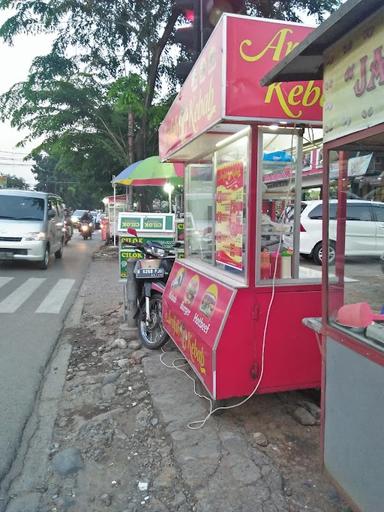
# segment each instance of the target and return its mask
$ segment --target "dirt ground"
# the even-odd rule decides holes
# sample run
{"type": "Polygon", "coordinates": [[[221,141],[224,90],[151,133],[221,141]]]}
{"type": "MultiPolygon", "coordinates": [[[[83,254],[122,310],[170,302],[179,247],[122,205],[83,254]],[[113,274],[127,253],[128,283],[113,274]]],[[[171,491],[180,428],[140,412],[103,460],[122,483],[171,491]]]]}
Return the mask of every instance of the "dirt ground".
{"type": "Polygon", "coordinates": [[[319,392],[296,392],[257,396],[242,406],[211,417],[200,431],[192,431],[187,427],[190,422],[203,418],[208,412],[207,402],[194,394],[192,381],[184,374],[161,364],[160,356],[168,365],[180,355],[172,344],[166,346],[166,354],[141,349],[135,332],[126,328],[122,318],[123,313],[117,288],[113,297],[99,289],[100,302],[96,308],[92,300],[97,284],[102,288],[105,284],[97,276],[108,261],[94,261],[92,291],[87,296],[81,326],[64,333],[72,339],[72,351],[61,402],[50,448],[47,481],[40,508],[41,512],[97,512],[107,510],[115,512],[137,512],[143,510],[151,512],[304,512],[348,512],[348,508],[322,472],[320,455],[319,392]]]}

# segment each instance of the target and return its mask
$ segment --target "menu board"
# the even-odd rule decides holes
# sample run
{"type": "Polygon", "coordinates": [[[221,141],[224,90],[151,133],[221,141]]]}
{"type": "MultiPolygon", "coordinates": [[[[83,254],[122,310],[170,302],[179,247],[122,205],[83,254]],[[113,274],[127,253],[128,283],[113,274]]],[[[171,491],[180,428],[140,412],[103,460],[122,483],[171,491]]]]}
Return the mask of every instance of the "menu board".
{"type": "Polygon", "coordinates": [[[217,167],[216,174],[216,230],[215,234],[216,254],[216,262],[224,264],[239,270],[243,269],[242,253],[243,251],[243,221],[244,167],[242,161],[236,161],[223,164],[217,167]]]}
{"type": "Polygon", "coordinates": [[[213,379],[212,358],[216,339],[226,320],[228,310],[235,294],[235,290],[198,273],[176,261],[169,277],[163,297],[163,324],[166,330],[182,352],[188,361],[198,373],[209,391],[213,394],[213,379]]]}

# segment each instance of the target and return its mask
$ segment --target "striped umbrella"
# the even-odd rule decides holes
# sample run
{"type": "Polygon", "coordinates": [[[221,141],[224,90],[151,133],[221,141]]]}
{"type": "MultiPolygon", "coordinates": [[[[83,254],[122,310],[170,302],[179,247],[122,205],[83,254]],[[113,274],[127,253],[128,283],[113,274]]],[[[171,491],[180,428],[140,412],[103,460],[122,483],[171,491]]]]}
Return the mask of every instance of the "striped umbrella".
{"type": "Polygon", "coordinates": [[[112,183],[115,184],[131,185],[136,186],[163,185],[167,182],[170,182],[174,184],[183,184],[184,168],[184,164],[162,163],[158,156],[152,156],[132,164],[125,169],[117,176],[113,179],[112,183]]]}

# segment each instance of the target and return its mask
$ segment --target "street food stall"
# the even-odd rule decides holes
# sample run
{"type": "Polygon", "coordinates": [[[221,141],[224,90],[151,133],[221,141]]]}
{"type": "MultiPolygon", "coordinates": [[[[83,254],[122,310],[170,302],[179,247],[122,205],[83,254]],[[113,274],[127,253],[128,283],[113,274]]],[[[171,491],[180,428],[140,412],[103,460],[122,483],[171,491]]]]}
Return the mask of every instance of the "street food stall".
{"type": "Polygon", "coordinates": [[[299,250],[300,234],[300,212],[301,192],[302,149],[303,137],[311,139],[311,127],[321,127],[321,82],[279,84],[264,88],[259,85],[259,79],[311,32],[312,28],[298,24],[232,15],[223,15],[160,127],[160,155],[163,160],[185,163],[185,259],[175,262],[163,298],[163,321],[165,329],[182,352],[212,398],[217,400],[250,394],[319,387],[321,379],[321,355],[316,336],[302,325],[302,317],[319,316],[321,312],[321,273],[301,265],[299,250]],[[287,181],[276,189],[272,175],[286,173],[287,181]]]}
{"type": "Polygon", "coordinates": [[[323,225],[324,255],[328,250],[336,253],[336,266],[323,265],[323,309],[321,323],[312,318],[307,321],[321,336],[324,349],[323,357],[322,438],[324,467],[337,486],[347,498],[355,511],[374,512],[384,510],[384,489],[381,479],[384,463],[384,317],[383,312],[384,292],[384,275],[379,262],[384,260],[384,58],[383,50],[384,28],[384,9],[382,0],[349,0],[275,69],[263,79],[263,83],[290,81],[293,74],[299,79],[324,78],[324,180],[323,225]],[[363,253],[360,258],[350,259],[345,256],[361,239],[362,232],[364,242],[371,245],[368,255],[363,253]],[[344,279],[352,274],[357,275],[357,282],[344,279]],[[336,204],[328,199],[332,196],[337,199],[336,204]]]}
{"type": "Polygon", "coordinates": [[[119,253],[119,259],[120,279],[127,279],[127,264],[128,260],[142,259],[144,257],[143,253],[136,248],[137,243],[144,243],[147,241],[155,241],[168,249],[173,247],[175,243],[177,234],[176,232],[175,215],[171,213],[166,214],[158,213],[128,212],[120,212],[118,219],[119,253]],[[134,230],[136,235],[130,234],[129,230],[134,230]]]}
{"type": "Polygon", "coordinates": [[[117,195],[115,194],[111,196],[104,197],[102,201],[104,205],[106,218],[105,218],[102,225],[102,240],[108,241],[112,236],[116,240],[117,232],[117,227],[118,217],[120,212],[124,212],[127,208],[127,204],[128,200],[126,195],[117,195]]]}

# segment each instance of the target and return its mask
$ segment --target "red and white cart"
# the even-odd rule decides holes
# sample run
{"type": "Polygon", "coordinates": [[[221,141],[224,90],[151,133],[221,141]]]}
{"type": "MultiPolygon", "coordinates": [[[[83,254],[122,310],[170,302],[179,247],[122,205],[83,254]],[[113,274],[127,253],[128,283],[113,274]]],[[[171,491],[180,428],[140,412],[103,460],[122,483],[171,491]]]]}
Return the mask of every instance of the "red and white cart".
{"type": "Polygon", "coordinates": [[[185,242],[186,258],[175,263],[163,297],[163,317],[165,328],[182,352],[213,399],[218,400],[236,396],[245,396],[256,390],[261,393],[321,386],[321,358],[316,336],[302,325],[302,317],[319,316],[321,311],[321,271],[302,266],[300,262],[300,210],[301,194],[302,146],[303,136],[310,138],[308,128],[321,126],[322,88],[319,82],[279,84],[264,88],[259,85],[259,79],[313,30],[304,25],[224,14],[170,109],[160,129],[160,154],[162,159],[186,163],[185,184],[185,242]],[[274,174],[287,176],[286,180],[269,179],[274,174]]]}

